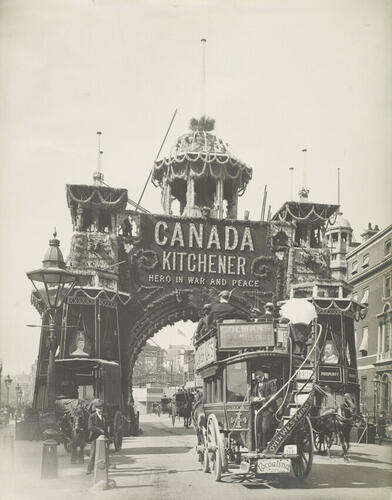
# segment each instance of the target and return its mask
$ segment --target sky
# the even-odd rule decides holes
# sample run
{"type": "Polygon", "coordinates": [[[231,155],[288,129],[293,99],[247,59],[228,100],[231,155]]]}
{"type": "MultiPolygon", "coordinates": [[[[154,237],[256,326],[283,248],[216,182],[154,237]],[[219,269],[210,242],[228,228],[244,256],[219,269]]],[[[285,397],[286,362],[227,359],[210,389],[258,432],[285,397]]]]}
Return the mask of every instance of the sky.
{"type": "MultiPolygon", "coordinates": [[[[312,201],[337,203],[337,168],[341,173],[341,197],[343,214],[351,221],[357,240],[368,222],[384,227],[391,223],[392,95],[392,1],[387,0],[0,0],[0,356],[6,373],[28,371],[38,352],[39,329],[27,328],[26,323],[39,324],[39,316],[30,303],[31,286],[24,272],[39,267],[55,225],[65,257],[69,250],[72,228],[65,196],[65,183],[90,183],[97,163],[96,131],[101,129],[105,181],[115,187],[126,187],[131,198],[137,201],[175,109],[179,110],[161,154],[167,154],[178,136],[188,131],[189,120],[201,114],[201,38],[206,37],[206,112],[216,120],[216,134],[228,142],[232,153],[253,168],[253,178],[239,204],[240,218],[247,208],[252,219],[260,219],[263,185],[268,184],[268,201],[274,213],[290,196],[289,167],[294,167],[294,191],[302,187],[302,148],[307,147],[307,181],[312,201]]],[[[151,211],[160,213],[160,192],[149,184],[141,204],[151,211]]],[[[156,336],[163,345],[185,342],[175,327],[156,336]]],[[[188,324],[178,326],[189,336],[193,327],[188,324]]]]}

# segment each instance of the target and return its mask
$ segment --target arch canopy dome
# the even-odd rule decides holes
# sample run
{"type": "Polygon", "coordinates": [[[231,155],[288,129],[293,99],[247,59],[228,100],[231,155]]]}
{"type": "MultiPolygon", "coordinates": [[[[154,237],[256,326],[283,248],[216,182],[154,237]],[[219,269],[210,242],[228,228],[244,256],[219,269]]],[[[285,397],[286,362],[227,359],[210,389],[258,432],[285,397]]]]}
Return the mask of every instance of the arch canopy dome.
{"type": "Polygon", "coordinates": [[[191,119],[191,131],[178,138],[168,157],[156,161],[153,166],[152,179],[153,183],[160,186],[167,182],[171,182],[177,178],[181,179],[207,177],[224,180],[229,179],[236,183],[238,191],[244,191],[248,182],[252,177],[252,169],[231,154],[226,143],[211,132],[215,121],[203,118],[199,120],[191,119]]]}

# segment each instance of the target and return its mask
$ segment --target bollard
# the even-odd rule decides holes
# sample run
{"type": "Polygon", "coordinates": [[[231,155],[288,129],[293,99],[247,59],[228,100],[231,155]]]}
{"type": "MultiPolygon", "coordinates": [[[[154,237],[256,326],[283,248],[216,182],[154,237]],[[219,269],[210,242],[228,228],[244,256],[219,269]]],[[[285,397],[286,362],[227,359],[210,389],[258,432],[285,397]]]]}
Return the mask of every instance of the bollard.
{"type": "Polygon", "coordinates": [[[57,450],[58,444],[56,440],[52,439],[46,439],[43,443],[42,457],[41,470],[41,479],[54,479],[58,477],[58,471],[57,450]]]}
{"type": "Polygon", "coordinates": [[[94,483],[93,490],[106,490],[115,487],[115,481],[109,480],[108,475],[108,440],[102,435],[97,438],[96,443],[95,457],[94,472],[94,483]]]}

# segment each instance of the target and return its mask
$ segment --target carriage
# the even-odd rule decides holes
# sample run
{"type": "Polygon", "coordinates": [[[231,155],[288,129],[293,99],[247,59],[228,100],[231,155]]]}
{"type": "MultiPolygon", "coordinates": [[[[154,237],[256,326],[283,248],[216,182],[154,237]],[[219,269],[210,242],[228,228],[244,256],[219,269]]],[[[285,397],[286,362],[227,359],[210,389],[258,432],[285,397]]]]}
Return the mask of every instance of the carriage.
{"type": "Polygon", "coordinates": [[[180,418],[184,418],[184,426],[188,427],[187,420],[190,416],[190,407],[188,395],[183,391],[177,391],[173,396],[172,401],[170,407],[170,414],[172,422],[173,428],[175,424],[176,417],[180,418]]]}
{"type": "MultiPolygon", "coordinates": [[[[138,428],[138,416],[131,408],[129,413],[124,407],[122,396],[120,367],[117,362],[88,358],[77,358],[56,360],[56,367],[57,405],[58,410],[57,415],[60,426],[65,411],[80,405],[86,410],[87,414],[94,409],[94,401],[98,399],[104,402],[104,411],[108,424],[109,439],[114,445],[116,451],[121,450],[123,437],[129,434],[134,427],[138,428]]],[[[67,440],[63,439],[67,449],[67,440]]]]}
{"type": "MultiPolygon", "coordinates": [[[[311,471],[314,451],[314,436],[311,417],[317,416],[323,395],[319,384],[331,379],[336,370],[326,369],[320,362],[326,342],[332,336],[331,327],[335,322],[338,311],[324,311],[324,317],[319,306],[329,308],[328,304],[310,299],[299,299],[314,309],[313,319],[302,322],[284,322],[276,318],[266,316],[253,323],[234,320],[225,320],[196,341],[195,363],[197,371],[203,380],[203,402],[193,413],[197,429],[197,450],[203,471],[212,472],[215,480],[219,481],[223,472],[237,467],[237,473],[254,475],[291,474],[304,481],[311,471]],[[271,388],[269,397],[261,401],[255,395],[257,391],[257,374],[263,371],[271,388]]],[[[351,381],[353,393],[358,394],[355,360],[354,332],[350,325],[353,320],[352,316],[346,320],[345,336],[336,334],[336,338],[340,338],[339,359],[347,361],[342,370],[351,381]],[[351,366],[346,365],[349,356],[351,366]]],[[[352,303],[348,299],[343,306],[348,310],[352,303]]]]}
{"type": "Polygon", "coordinates": [[[344,416],[344,395],[349,394],[352,399],[353,407],[346,443],[342,443],[344,456],[346,459],[349,443],[349,434],[352,424],[361,423],[362,419],[359,408],[359,390],[354,328],[354,321],[364,317],[367,311],[367,304],[354,302],[348,298],[331,298],[313,298],[317,313],[317,322],[321,325],[323,333],[316,347],[316,356],[318,360],[316,375],[316,381],[321,390],[316,392],[310,418],[312,422],[314,438],[314,447],[317,452],[322,453],[329,451],[335,439],[340,441],[337,430],[326,429],[323,415],[326,408],[325,388],[330,388],[330,404],[334,409],[334,413],[338,419],[344,416]]]}
{"type": "Polygon", "coordinates": [[[161,400],[161,412],[167,414],[169,414],[170,410],[170,407],[171,399],[166,397],[162,397],[161,400]]]}

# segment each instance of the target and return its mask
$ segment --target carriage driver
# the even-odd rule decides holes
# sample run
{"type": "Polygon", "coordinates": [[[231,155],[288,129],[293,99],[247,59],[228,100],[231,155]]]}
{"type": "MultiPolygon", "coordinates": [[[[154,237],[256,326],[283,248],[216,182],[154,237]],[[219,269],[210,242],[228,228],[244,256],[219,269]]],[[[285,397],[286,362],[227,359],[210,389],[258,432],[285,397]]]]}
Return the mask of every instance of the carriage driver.
{"type": "MultiPolygon", "coordinates": [[[[264,449],[273,435],[274,419],[274,413],[277,409],[276,400],[274,399],[262,410],[257,415],[257,449],[264,449]]],[[[252,391],[252,402],[256,404],[256,410],[268,402],[277,391],[277,380],[275,379],[270,380],[266,377],[266,373],[261,368],[255,372],[255,379],[252,391]]]]}

